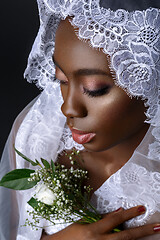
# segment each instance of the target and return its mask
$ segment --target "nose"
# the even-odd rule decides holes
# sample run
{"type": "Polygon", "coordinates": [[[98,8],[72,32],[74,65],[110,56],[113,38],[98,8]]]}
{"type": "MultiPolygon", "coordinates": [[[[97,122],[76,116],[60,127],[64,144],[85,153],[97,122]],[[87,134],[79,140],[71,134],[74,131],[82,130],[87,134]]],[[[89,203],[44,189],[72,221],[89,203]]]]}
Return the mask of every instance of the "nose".
{"type": "Polygon", "coordinates": [[[68,90],[65,97],[63,95],[64,101],[61,107],[62,113],[68,118],[82,118],[87,116],[87,109],[84,102],[83,102],[81,94],[79,89],[73,88],[68,88],[68,90]]]}

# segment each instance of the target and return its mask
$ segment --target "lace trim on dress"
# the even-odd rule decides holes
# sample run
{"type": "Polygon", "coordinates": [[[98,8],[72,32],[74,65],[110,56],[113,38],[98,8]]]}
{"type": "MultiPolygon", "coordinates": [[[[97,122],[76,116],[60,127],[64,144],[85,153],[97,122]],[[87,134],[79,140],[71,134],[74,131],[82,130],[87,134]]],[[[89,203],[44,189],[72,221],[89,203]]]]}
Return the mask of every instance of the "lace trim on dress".
{"type": "Polygon", "coordinates": [[[98,211],[102,214],[113,211],[121,207],[127,209],[139,205],[145,205],[147,210],[146,213],[142,215],[132,219],[126,223],[126,227],[133,227],[142,225],[146,223],[155,212],[159,211],[160,201],[160,172],[149,172],[146,168],[134,163],[129,161],[119,171],[114,174],[93,194],[92,199],[93,203],[97,202],[96,203],[96,207],[98,211]]]}
{"type": "Polygon", "coordinates": [[[34,45],[38,46],[39,53],[35,54],[37,49],[33,47],[31,55],[29,59],[29,64],[24,76],[31,81],[37,81],[37,86],[44,88],[48,81],[53,81],[54,71],[55,73],[52,57],[54,50],[55,33],[61,19],[64,19],[68,16],[73,16],[72,20],[69,21],[76,27],[76,32],[78,37],[83,40],[89,40],[92,47],[102,49],[106,54],[110,56],[110,66],[115,78],[115,83],[125,90],[129,94],[132,96],[139,96],[142,98],[147,100],[146,104],[149,108],[146,114],[148,119],[152,119],[157,111],[159,102],[160,72],[160,9],[150,8],[144,11],[129,12],[123,9],[119,9],[115,11],[101,7],[98,0],[63,1],[43,0],[38,0],[41,19],[41,25],[39,34],[34,45]]]}

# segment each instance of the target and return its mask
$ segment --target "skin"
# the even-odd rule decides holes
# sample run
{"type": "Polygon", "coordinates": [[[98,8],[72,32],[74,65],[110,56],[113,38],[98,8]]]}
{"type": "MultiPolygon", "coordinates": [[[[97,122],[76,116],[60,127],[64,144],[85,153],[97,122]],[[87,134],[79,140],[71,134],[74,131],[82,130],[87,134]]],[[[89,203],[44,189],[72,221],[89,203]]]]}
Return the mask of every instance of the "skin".
{"type": "Polygon", "coordinates": [[[156,224],[153,224],[147,225],[140,227],[134,228],[116,233],[111,234],[111,230],[120,224],[130,219],[139,215],[143,214],[145,212],[139,212],[138,209],[142,206],[138,206],[127,210],[120,209],[119,211],[114,212],[104,215],[103,219],[95,223],[94,223],[83,225],[76,223],[73,224],[63,230],[58,232],[55,234],[49,236],[44,233],[43,234],[41,238],[41,240],[133,240],[159,233],[159,231],[155,232],[154,228],[160,225],[156,224]]]}
{"type": "MultiPolygon", "coordinates": [[[[84,144],[85,151],[81,152],[81,156],[84,161],[79,162],[89,173],[89,180],[86,184],[90,184],[94,192],[109,177],[124,165],[132,155],[136,147],[139,145],[147,131],[149,126],[144,123],[146,110],[143,102],[139,99],[129,97],[123,90],[116,86],[111,75],[106,55],[100,50],[93,49],[89,46],[88,42],[80,41],[77,37],[73,28],[67,19],[61,22],[56,33],[55,50],[53,60],[56,66],[56,78],[60,80],[61,86],[61,90],[64,102],[61,109],[63,113],[66,117],[68,126],[76,128],[82,131],[96,133],[96,136],[88,143],[84,144]],[[106,93],[100,96],[92,97],[87,92],[107,87],[106,93]]],[[[145,209],[139,212],[139,206],[126,210],[121,209],[118,211],[104,215],[102,220],[92,224],[83,225],[77,224],[73,224],[65,229],[51,236],[47,236],[44,232],[42,239],[85,240],[104,240],[137,239],[141,237],[150,235],[155,233],[154,228],[158,223],[123,231],[115,234],[110,234],[113,228],[129,219],[144,213],[145,209]]],[[[69,164],[65,156],[61,156],[58,161],[69,167],[69,164]]]]}
{"type": "Polygon", "coordinates": [[[61,22],[56,33],[55,50],[53,59],[56,65],[56,77],[61,81],[61,90],[64,101],[61,109],[64,115],[66,116],[68,125],[83,131],[96,133],[96,136],[88,143],[84,144],[86,151],[82,153],[85,165],[83,166],[89,171],[91,184],[94,190],[95,190],[109,177],[124,165],[131,157],[135,149],[139,144],[143,138],[149,126],[144,123],[146,110],[143,102],[139,99],[131,98],[120,88],[114,84],[113,77],[110,72],[106,55],[101,51],[91,48],[87,42],[83,42],[78,39],[73,28],[70,24],[68,20],[61,22]],[[101,96],[95,97],[91,97],[84,93],[84,87],[88,90],[96,90],[105,86],[108,86],[108,92],[101,96]],[[103,73],[97,73],[99,71],[103,71],[103,73]],[[96,73],[93,72],[96,68],[96,73]]]}

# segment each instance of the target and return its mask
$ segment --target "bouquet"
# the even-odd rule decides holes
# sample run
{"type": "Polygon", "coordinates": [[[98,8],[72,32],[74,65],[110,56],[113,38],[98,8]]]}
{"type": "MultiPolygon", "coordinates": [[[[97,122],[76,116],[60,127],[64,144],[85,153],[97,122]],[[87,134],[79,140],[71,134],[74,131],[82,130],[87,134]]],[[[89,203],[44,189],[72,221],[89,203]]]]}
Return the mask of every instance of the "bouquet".
{"type": "MultiPolygon", "coordinates": [[[[37,170],[27,169],[16,169],[8,173],[2,178],[0,182],[0,186],[16,190],[24,190],[34,188],[35,192],[34,196],[27,202],[34,210],[27,213],[33,217],[33,223],[26,219],[25,227],[27,224],[33,228],[41,227],[39,225],[41,219],[45,219],[49,221],[53,225],[57,224],[57,220],[61,220],[65,223],[69,223],[78,222],[82,224],[91,223],[95,222],[101,219],[101,215],[97,211],[91,204],[89,200],[90,198],[91,186],[84,186],[84,180],[88,178],[88,172],[80,167],[78,163],[74,158],[79,155],[79,151],[74,150],[68,157],[71,162],[71,166],[68,170],[65,166],[58,163],[54,163],[52,159],[50,163],[46,159],[41,158],[41,162],[37,160],[33,161],[24,155],[16,149],[15,150],[20,157],[34,165],[32,166],[37,166],[37,170]]],[[[114,233],[120,230],[118,229],[114,229],[114,233]]]]}

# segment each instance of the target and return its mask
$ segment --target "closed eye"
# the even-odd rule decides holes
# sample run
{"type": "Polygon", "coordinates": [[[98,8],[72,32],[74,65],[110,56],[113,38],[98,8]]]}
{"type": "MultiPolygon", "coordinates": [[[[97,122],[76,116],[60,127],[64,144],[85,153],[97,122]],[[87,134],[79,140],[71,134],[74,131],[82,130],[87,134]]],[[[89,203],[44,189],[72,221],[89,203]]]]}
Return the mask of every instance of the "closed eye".
{"type": "Polygon", "coordinates": [[[112,87],[108,85],[104,87],[96,90],[92,90],[92,91],[85,88],[83,88],[83,93],[88,95],[90,97],[96,97],[104,95],[108,93],[110,88],[112,87]]]}
{"type": "Polygon", "coordinates": [[[67,85],[68,83],[68,81],[62,80],[57,79],[59,78],[54,77],[54,80],[59,83],[63,85],[67,85]]]}
{"type": "MultiPolygon", "coordinates": [[[[108,85],[106,86],[105,86],[99,89],[95,90],[89,90],[84,87],[83,88],[83,93],[89,96],[90,97],[96,97],[104,95],[108,93],[111,87],[112,86],[108,85]]],[[[55,77],[55,81],[56,81],[62,85],[68,85],[68,81],[63,80],[59,80],[59,79],[55,77]]]]}

